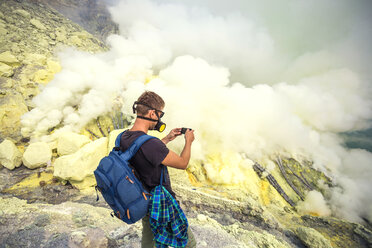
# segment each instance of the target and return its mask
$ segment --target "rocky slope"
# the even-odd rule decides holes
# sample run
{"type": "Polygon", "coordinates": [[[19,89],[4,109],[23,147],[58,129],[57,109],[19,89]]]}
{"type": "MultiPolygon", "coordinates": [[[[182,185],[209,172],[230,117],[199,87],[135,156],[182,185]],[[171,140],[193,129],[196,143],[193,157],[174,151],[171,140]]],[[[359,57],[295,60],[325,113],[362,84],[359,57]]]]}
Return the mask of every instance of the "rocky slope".
{"type": "Polygon", "coordinates": [[[82,50],[94,52],[103,50],[105,46],[102,42],[73,22],[69,20],[56,11],[41,4],[35,4],[31,2],[7,1],[2,1],[0,7],[0,121],[1,130],[0,139],[11,138],[18,142],[22,138],[20,134],[20,118],[24,113],[32,108],[31,99],[40,92],[40,88],[52,79],[54,74],[60,70],[60,66],[55,56],[59,49],[69,46],[76,47],[82,50]]]}
{"type": "MultiPolygon", "coordinates": [[[[110,210],[103,200],[96,201],[92,172],[97,163],[113,146],[113,139],[123,126],[113,122],[107,117],[100,118],[102,128],[108,137],[103,137],[95,119],[80,135],[69,133],[59,136],[56,142],[50,144],[41,142],[29,144],[27,137],[22,137],[20,130],[20,117],[26,112],[33,108],[32,100],[61,68],[56,53],[67,46],[91,52],[103,51],[107,48],[100,40],[115,29],[106,18],[105,11],[99,1],[79,1],[68,0],[52,1],[0,1],[0,164],[0,247],[140,247],[141,224],[128,225],[110,216],[110,210]],[[70,10],[86,4],[85,17],[80,10],[75,12],[70,10]],[[90,33],[77,24],[69,20],[66,16],[85,27],[90,33]],[[107,135],[108,128],[116,130],[107,135]]],[[[281,158],[270,172],[257,164],[246,165],[249,177],[245,185],[213,185],[208,180],[202,166],[192,163],[187,171],[171,170],[172,185],[187,216],[197,241],[197,247],[345,247],[372,247],[372,229],[368,223],[358,224],[331,217],[320,217],[318,212],[301,212],[296,208],[311,190],[322,191],[319,181],[332,187],[331,180],[311,167],[311,163],[300,163],[290,158],[281,158]]]]}
{"type": "Polygon", "coordinates": [[[33,2],[38,2],[54,9],[82,27],[90,33],[104,42],[108,35],[114,33],[118,33],[118,26],[111,19],[110,15],[107,10],[106,6],[105,1],[99,0],[83,0],[79,1],[73,0],[60,0],[56,1],[40,0],[36,0],[33,2]]]}

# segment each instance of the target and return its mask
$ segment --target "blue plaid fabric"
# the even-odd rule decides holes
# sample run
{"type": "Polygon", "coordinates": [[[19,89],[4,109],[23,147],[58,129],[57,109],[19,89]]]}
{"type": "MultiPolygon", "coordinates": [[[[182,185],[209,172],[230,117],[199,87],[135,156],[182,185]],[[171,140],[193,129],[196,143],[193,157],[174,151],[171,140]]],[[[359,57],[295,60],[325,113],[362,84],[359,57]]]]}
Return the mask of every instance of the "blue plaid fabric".
{"type": "Polygon", "coordinates": [[[152,196],[150,200],[150,204],[149,208],[150,214],[150,220],[149,220],[152,232],[153,232],[155,244],[157,248],[166,248],[169,246],[176,248],[184,248],[187,244],[188,240],[187,231],[188,227],[188,223],[187,218],[175,199],[172,196],[161,184],[151,191],[152,196]]]}

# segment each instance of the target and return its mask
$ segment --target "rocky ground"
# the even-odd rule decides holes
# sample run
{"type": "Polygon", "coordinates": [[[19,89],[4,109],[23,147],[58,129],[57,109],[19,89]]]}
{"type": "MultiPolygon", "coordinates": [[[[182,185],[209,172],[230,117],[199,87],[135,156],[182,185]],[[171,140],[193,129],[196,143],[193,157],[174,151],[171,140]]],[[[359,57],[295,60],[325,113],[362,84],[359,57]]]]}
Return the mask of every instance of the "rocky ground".
{"type": "MultiPolygon", "coordinates": [[[[100,1],[89,0],[83,1],[66,0],[52,1],[37,0],[21,1],[0,1],[0,247],[140,247],[141,223],[130,225],[110,216],[111,210],[103,200],[96,201],[92,170],[102,152],[106,153],[112,146],[112,137],[97,138],[74,134],[58,138],[58,144],[29,144],[29,140],[20,134],[20,116],[33,108],[32,100],[61,68],[55,52],[68,46],[91,52],[103,51],[107,49],[101,39],[117,29],[108,18],[107,11],[100,1]],[[44,147],[39,154],[37,149],[30,156],[28,151],[37,146],[44,147]],[[78,170],[73,172],[73,161],[80,161],[78,170]],[[91,161],[78,159],[89,155],[91,161]],[[77,8],[85,5],[90,8],[77,8]]],[[[258,166],[248,167],[249,175],[246,185],[213,185],[207,179],[202,165],[191,164],[187,171],[170,170],[173,187],[186,214],[197,241],[197,247],[264,247],[268,248],[287,247],[372,247],[372,226],[367,222],[360,224],[348,222],[334,217],[321,217],[316,213],[300,213],[296,207],[310,190],[322,191],[319,180],[331,187],[333,182],[322,173],[313,169],[310,163],[300,163],[293,159],[283,157],[281,166],[261,173],[258,166]]],[[[100,133],[93,119],[89,129],[100,133]]],[[[110,118],[102,118],[103,125],[110,122],[110,118]]]]}
{"type": "MultiPolygon", "coordinates": [[[[0,216],[0,247],[140,247],[141,231],[141,223],[128,225],[109,215],[111,211],[103,200],[96,201],[96,196],[93,188],[81,191],[69,183],[64,182],[53,177],[51,169],[40,169],[32,171],[22,167],[11,171],[4,168],[0,171],[1,175],[0,216]]],[[[224,192],[213,191],[205,187],[199,187],[191,185],[185,171],[170,171],[174,189],[185,211],[197,240],[198,247],[332,247],[370,247],[372,243],[372,232],[365,226],[330,217],[319,217],[308,215],[298,215],[295,210],[289,207],[274,209],[274,206],[263,206],[258,202],[248,198],[244,200],[234,200],[221,196],[224,192]]],[[[225,190],[232,192],[233,188],[225,190]]]]}

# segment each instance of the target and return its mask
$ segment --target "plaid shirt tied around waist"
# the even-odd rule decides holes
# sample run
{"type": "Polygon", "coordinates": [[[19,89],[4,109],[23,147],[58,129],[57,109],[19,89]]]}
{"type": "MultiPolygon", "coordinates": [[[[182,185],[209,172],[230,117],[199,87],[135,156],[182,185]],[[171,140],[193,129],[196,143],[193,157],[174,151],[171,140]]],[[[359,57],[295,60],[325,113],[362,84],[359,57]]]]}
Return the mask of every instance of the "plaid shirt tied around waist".
{"type": "Polygon", "coordinates": [[[186,217],[184,213],[176,201],[168,191],[160,184],[151,191],[152,196],[150,200],[150,204],[149,208],[150,214],[150,226],[154,236],[155,243],[157,248],[166,248],[169,246],[176,248],[184,248],[188,241],[187,231],[188,227],[188,222],[186,217]]]}

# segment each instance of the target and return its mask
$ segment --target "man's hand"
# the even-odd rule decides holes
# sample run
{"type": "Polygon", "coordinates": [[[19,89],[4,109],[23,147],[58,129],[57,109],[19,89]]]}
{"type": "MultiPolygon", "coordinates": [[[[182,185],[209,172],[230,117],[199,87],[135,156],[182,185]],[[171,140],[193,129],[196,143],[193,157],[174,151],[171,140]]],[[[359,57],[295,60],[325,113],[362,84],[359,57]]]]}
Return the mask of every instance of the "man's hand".
{"type": "Polygon", "coordinates": [[[190,143],[191,144],[194,140],[195,139],[194,134],[194,130],[187,129],[185,135],[185,141],[186,143],[190,143]]]}
{"type": "Polygon", "coordinates": [[[177,136],[181,135],[181,128],[174,128],[176,129],[172,129],[169,134],[162,139],[162,142],[166,144],[171,141],[175,139],[177,136]]]}

